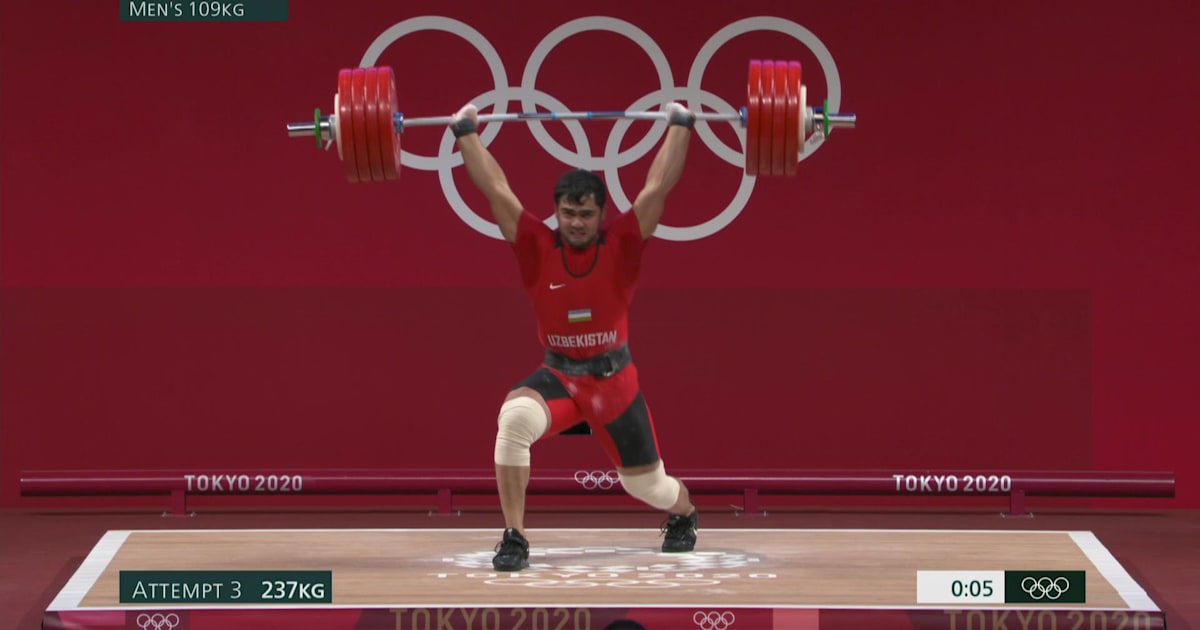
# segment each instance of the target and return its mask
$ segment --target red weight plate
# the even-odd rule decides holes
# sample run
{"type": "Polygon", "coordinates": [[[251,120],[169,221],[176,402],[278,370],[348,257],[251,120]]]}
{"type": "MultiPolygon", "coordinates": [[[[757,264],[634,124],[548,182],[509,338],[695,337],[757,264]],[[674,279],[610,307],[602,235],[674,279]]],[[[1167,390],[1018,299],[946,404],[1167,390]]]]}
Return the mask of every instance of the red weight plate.
{"type": "Polygon", "coordinates": [[[773,61],[762,61],[762,67],[760,101],[760,107],[761,117],[759,125],[759,150],[758,165],[759,175],[772,175],[772,143],[774,126],[775,92],[775,65],[773,61]]]}
{"type": "Polygon", "coordinates": [[[400,148],[400,137],[395,128],[394,115],[398,110],[393,70],[387,66],[379,68],[377,75],[377,92],[379,96],[378,119],[378,127],[380,135],[380,153],[385,180],[392,181],[399,179],[401,157],[400,148]]]}
{"type": "Polygon", "coordinates": [[[802,117],[800,96],[801,86],[801,64],[796,61],[789,61],[788,66],[787,84],[788,88],[788,98],[786,116],[784,174],[790,176],[795,175],[798,167],[802,131],[801,126],[802,117]]]}
{"type": "Polygon", "coordinates": [[[749,67],[749,76],[747,88],[747,117],[745,155],[745,171],[747,175],[754,176],[758,174],[759,137],[760,111],[759,101],[761,73],[761,61],[751,59],[749,67]]]}
{"type": "Polygon", "coordinates": [[[786,137],[787,109],[789,105],[790,93],[788,82],[788,69],[787,62],[780,60],[775,63],[773,122],[772,131],[772,160],[771,174],[777,176],[784,176],[786,137]]]}
{"type": "Polygon", "coordinates": [[[352,127],[352,81],[353,71],[348,69],[339,70],[336,140],[343,162],[346,179],[353,184],[359,181],[352,127]]]}
{"type": "Polygon", "coordinates": [[[378,111],[379,107],[377,89],[377,67],[366,68],[364,74],[364,125],[366,133],[368,160],[368,164],[372,182],[384,181],[381,151],[381,140],[378,125],[378,111]]]}
{"type": "Polygon", "coordinates": [[[352,110],[352,132],[354,139],[356,162],[360,182],[372,182],[368,153],[365,118],[365,69],[356,67],[353,71],[351,82],[352,110]]]}

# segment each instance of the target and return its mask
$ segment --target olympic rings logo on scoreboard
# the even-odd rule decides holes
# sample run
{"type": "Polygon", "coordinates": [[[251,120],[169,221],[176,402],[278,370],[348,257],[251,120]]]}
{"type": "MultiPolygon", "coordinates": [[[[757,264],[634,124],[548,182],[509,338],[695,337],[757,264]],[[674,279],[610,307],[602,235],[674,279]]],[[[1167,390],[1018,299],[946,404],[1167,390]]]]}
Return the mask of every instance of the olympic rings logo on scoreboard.
{"type": "Polygon", "coordinates": [[[1056,600],[1068,591],[1070,587],[1070,582],[1064,577],[1051,578],[1047,577],[1036,578],[1030,577],[1025,577],[1021,583],[1022,590],[1033,599],[1039,600],[1043,599],[1056,600]]]}
{"type": "Polygon", "coordinates": [[[163,614],[161,613],[139,613],[135,620],[136,626],[141,630],[172,630],[180,625],[181,619],[178,614],[172,613],[163,614]]]}
{"type": "Polygon", "coordinates": [[[693,616],[693,621],[696,626],[702,630],[725,630],[731,627],[736,621],[736,617],[734,613],[730,611],[718,612],[712,612],[696,611],[693,616]]]}
{"type": "MultiPolygon", "coordinates": [[[[695,112],[705,105],[719,111],[732,111],[738,108],[702,88],[704,73],[715,52],[734,37],[758,31],[773,31],[793,37],[813,51],[824,73],[830,111],[838,111],[841,99],[841,79],[832,56],[822,42],[808,29],[787,19],[765,16],[746,18],[728,24],[712,35],[695,55],[685,86],[678,86],[662,48],[642,29],[628,21],[602,16],[583,17],[562,24],[546,35],[529,56],[519,86],[510,86],[506,68],[496,49],[478,30],[463,22],[443,16],[422,16],[401,21],[388,28],[375,39],[361,58],[360,67],[373,67],[386,48],[404,36],[427,30],[447,32],[461,37],[476,48],[489,66],[495,87],[470,100],[481,108],[492,106],[494,114],[506,114],[508,100],[518,100],[526,111],[534,111],[538,105],[557,111],[569,109],[555,97],[536,88],[536,80],[544,60],[554,47],[574,35],[590,31],[609,31],[632,40],[645,51],[659,76],[660,87],[631,103],[624,111],[646,110],[669,100],[682,100],[695,112]]],[[[619,148],[632,120],[616,120],[601,155],[594,155],[580,121],[563,120],[577,150],[567,149],[550,136],[540,120],[526,121],[535,139],[551,156],[571,167],[603,172],[612,202],[623,212],[632,205],[620,181],[618,168],[633,163],[648,154],[666,132],[666,121],[655,121],[645,137],[624,151],[619,148]]],[[[454,151],[455,137],[446,128],[436,156],[418,155],[401,149],[402,166],[437,172],[446,201],[465,224],[488,237],[502,239],[499,227],[470,208],[463,199],[453,178],[453,169],[462,164],[462,156],[454,151]]],[[[711,236],[731,224],[748,202],[757,179],[743,172],[740,185],[726,207],[715,217],[691,227],[660,224],[654,236],[675,241],[691,241],[711,236]]],[[[745,163],[746,136],[741,126],[731,122],[742,148],[736,151],[720,141],[705,120],[695,124],[696,133],[706,147],[721,159],[741,169],[745,163]]],[[[485,146],[493,141],[504,123],[493,122],[480,135],[485,146]]],[[[807,159],[824,141],[815,136],[799,159],[807,159]]],[[[552,227],[556,224],[553,215],[544,222],[552,227]]]]}
{"type": "Polygon", "coordinates": [[[615,471],[589,471],[582,470],[574,472],[574,480],[581,485],[584,489],[591,490],[599,489],[606,490],[613,488],[620,479],[615,471]]]}

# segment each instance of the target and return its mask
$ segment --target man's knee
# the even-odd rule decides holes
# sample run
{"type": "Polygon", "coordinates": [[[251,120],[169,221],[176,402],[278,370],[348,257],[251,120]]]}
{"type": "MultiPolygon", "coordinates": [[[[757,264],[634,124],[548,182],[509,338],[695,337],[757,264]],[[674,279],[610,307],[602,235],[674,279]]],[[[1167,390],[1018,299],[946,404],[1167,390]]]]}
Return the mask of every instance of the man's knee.
{"type": "Polygon", "coordinates": [[[533,442],[546,432],[550,421],[543,406],[539,401],[527,396],[519,396],[506,401],[500,409],[494,455],[496,464],[512,466],[530,466],[530,448],[533,442]]]}
{"type": "Polygon", "coordinates": [[[665,474],[664,466],[660,460],[655,468],[649,471],[635,474],[626,474],[619,472],[620,481],[628,494],[660,510],[666,510],[672,507],[678,499],[681,485],[678,480],[665,474]]]}

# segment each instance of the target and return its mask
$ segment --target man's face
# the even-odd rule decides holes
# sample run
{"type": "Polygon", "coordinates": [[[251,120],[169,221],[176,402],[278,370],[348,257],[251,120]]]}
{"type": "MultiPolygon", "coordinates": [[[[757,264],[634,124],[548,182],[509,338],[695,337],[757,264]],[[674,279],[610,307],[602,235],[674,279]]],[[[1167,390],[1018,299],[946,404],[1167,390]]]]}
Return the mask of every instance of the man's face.
{"type": "Polygon", "coordinates": [[[596,203],[593,197],[589,195],[578,202],[573,202],[565,197],[560,200],[556,209],[556,215],[563,240],[569,245],[577,249],[585,249],[597,239],[604,212],[596,203]]]}

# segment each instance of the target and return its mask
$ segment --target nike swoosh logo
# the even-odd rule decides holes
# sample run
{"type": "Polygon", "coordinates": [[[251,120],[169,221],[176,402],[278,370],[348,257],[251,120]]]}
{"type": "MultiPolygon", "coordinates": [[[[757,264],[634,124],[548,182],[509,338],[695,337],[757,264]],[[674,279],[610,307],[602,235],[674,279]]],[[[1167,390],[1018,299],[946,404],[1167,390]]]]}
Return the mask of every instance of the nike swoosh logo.
{"type": "Polygon", "coordinates": [[[561,284],[550,283],[549,287],[551,291],[552,290],[556,290],[566,286],[565,282],[561,284]]]}

